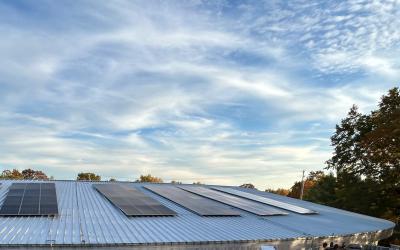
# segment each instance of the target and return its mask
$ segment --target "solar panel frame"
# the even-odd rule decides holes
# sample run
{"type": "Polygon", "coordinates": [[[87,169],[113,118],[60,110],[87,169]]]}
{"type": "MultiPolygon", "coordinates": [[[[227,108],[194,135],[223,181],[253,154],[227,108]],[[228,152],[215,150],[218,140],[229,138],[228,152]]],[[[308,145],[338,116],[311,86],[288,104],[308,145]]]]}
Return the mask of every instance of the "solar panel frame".
{"type": "Polygon", "coordinates": [[[144,188],[177,204],[192,212],[201,216],[240,216],[240,213],[234,210],[230,207],[226,205],[220,203],[192,193],[174,186],[161,185],[147,185],[149,186],[144,186],[144,188]]]}
{"type": "Polygon", "coordinates": [[[57,197],[54,183],[12,183],[10,187],[6,197],[0,210],[0,216],[53,216],[58,215],[58,208],[57,197]],[[42,196],[42,186],[44,186],[54,195],[48,196],[42,196]],[[41,200],[45,204],[41,205],[41,200]]]}
{"type": "Polygon", "coordinates": [[[203,187],[197,186],[180,186],[179,188],[213,200],[217,201],[236,208],[261,216],[287,215],[288,213],[282,211],[272,207],[252,201],[235,196],[231,195],[221,192],[203,187]]]}
{"type": "Polygon", "coordinates": [[[237,190],[231,188],[219,187],[210,187],[215,190],[233,195],[251,200],[282,209],[300,214],[319,214],[316,211],[298,206],[286,203],[269,198],[249,193],[243,191],[237,190]]]}
{"type": "Polygon", "coordinates": [[[153,216],[173,216],[177,213],[163,205],[156,200],[148,196],[144,193],[138,189],[129,187],[125,185],[119,184],[93,184],[94,188],[107,199],[115,206],[121,210],[125,215],[130,217],[153,216]]]}

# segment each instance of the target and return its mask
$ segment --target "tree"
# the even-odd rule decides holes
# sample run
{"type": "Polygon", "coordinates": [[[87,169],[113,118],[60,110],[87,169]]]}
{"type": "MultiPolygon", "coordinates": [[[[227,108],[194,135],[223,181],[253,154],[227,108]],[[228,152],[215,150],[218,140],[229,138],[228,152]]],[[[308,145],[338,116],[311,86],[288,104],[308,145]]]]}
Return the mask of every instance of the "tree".
{"type": "Polygon", "coordinates": [[[284,196],[289,196],[287,195],[291,192],[290,191],[289,189],[279,188],[275,190],[273,189],[266,189],[265,192],[268,192],[284,196]]]}
{"type": "MultiPolygon", "coordinates": [[[[369,185],[367,190],[370,190],[369,194],[373,197],[378,194],[379,199],[382,204],[389,204],[389,207],[384,211],[380,211],[385,218],[395,220],[400,218],[398,210],[400,207],[400,93],[398,88],[392,88],[388,93],[382,97],[377,109],[366,115],[359,113],[357,107],[353,106],[345,119],[342,120],[341,124],[336,126],[336,133],[330,138],[334,147],[334,154],[332,158],[327,161],[328,169],[336,170],[339,183],[344,189],[352,188],[354,183],[369,185]]],[[[369,206],[367,214],[376,213],[380,213],[375,209],[369,206]]],[[[362,196],[366,197],[364,191],[362,196]]]]}
{"type": "Polygon", "coordinates": [[[49,179],[46,174],[41,171],[37,170],[30,169],[26,169],[21,172],[24,179],[35,180],[47,180],[49,179]]]}
{"type": "Polygon", "coordinates": [[[174,184],[182,184],[182,182],[181,181],[177,181],[173,180],[169,183],[174,184]]]}
{"type": "Polygon", "coordinates": [[[253,184],[249,183],[245,183],[245,184],[240,185],[240,187],[245,188],[255,189],[255,186],[253,184]]]}
{"type": "Polygon", "coordinates": [[[158,177],[152,176],[149,174],[147,175],[141,175],[139,179],[138,178],[137,182],[142,182],[159,183],[163,183],[163,180],[162,179],[158,177]]]}
{"type": "MultiPolygon", "coordinates": [[[[311,171],[308,175],[304,181],[304,185],[303,196],[306,196],[307,194],[321,178],[323,178],[325,175],[323,171],[311,171]]],[[[294,198],[300,198],[301,191],[302,187],[302,181],[297,181],[299,182],[295,182],[293,186],[291,187],[290,191],[287,196],[294,198]]]]}
{"type": "Polygon", "coordinates": [[[313,186],[304,194],[304,200],[314,202],[325,205],[332,206],[336,206],[336,177],[332,174],[334,173],[330,173],[327,175],[323,175],[318,177],[318,179],[315,179],[314,182],[313,186]]]}
{"type": "Polygon", "coordinates": [[[2,173],[0,178],[3,179],[7,179],[20,180],[24,179],[29,180],[49,180],[49,179],[46,174],[41,171],[37,170],[30,169],[26,169],[21,172],[19,170],[15,169],[11,170],[4,170],[2,173]]]}
{"type": "Polygon", "coordinates": [[[16,180],[20,179],[23,179],[23,175],[21,174],[19,170],[15,169],[11,170],[4,170],[1,175],[1,179],[14,179],[12,180],[18,179],[16,180]]]}
{"type": "Polygon", "coordinates": [[[101,180],[101,176],[99,175],[94,174],[96,173],[84,172],[80,172],[82,173],[78,173],[77,180],[84,180],[95,181],[99,181],[101,180]]]}

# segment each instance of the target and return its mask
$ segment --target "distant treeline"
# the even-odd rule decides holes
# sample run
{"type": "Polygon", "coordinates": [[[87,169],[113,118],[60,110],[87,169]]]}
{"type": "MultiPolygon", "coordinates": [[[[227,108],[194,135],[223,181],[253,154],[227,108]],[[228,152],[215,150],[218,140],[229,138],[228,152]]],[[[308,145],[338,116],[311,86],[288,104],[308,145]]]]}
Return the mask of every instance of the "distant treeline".
{"type": "MultiPolygon", "coordinates": [[[[45,173],[39,170],[34,170],[29,168],[24,170],[20,171],[16,169],[9,170],[7,169],[1,172],[0,179],[19,180],[54,180],[53,176],[48,177],[45,173]]],[[[82,172],[77,174],[76,180],[81,181],[100,181],[102,180],[100,175],[90,172],[82,172]]],[[[141,175],[135,182],[144,182],[159,183],[163,183],[163,180],[161,178],[149,174],[145,175],[141,175]]],[[[169,183],[176,184],[182,184],[182,182],[173,180],[169,183]]],[[[118,181],[114,178],[111,178],[105,181],[118,181]]],[[[197,182],[193,182],[193,184],[201,184],[203,183],[197,182]]]]}

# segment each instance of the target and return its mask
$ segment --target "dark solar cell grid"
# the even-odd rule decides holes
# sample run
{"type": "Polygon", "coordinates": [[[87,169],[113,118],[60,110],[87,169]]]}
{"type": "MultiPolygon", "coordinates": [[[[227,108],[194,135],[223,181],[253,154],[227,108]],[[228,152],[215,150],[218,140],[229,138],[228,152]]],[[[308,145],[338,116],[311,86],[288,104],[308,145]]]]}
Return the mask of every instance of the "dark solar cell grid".
{"type": "Polygon", "coordinates": [[[230,207],[215,201],[209,199],[186,191],[174,186],[158,185],[160,186],[153,185],[149,185],[144,187],[145,188],[167,199],[172,201],[193,212],[201,216],[240,216],[240,212],[236,211],[230,207]]]}
{"type": "Polygon", "coordinates": [[[94,188],[102,194],[112,203],[122,211],[125,215],[130,216],[172,216],[177,214],[170,209],[164,206],[156,200],[152,198],[147,196],[142,192],[134,188],[128,187],[124,185],[118,184],[93,184],[94,188]]]}
{"type": "Polygon", "coordinates": [[[46,215],[50,216],[58,214],[58,208],[56,192],[54,183],[13,183],[10,187],[7,195],[0,210],[0,216],[39,216],[46,215]]]}

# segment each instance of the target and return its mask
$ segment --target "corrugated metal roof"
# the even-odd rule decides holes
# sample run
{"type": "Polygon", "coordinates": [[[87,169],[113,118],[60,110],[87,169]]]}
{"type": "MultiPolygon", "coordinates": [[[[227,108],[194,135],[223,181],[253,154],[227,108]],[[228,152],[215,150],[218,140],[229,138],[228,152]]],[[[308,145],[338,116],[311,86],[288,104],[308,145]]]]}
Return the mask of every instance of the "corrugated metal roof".
{"type": "MultiPolygon", "coordinates": [[[[312,236],[328,236],[377,231],[394,227],[393,223],[383,220],[298,200],[259,191],[239,188],[240,190],[253,193],[317,211],[320,214],[312,215],[303,215],[292,213],[284,216],[261,217],[239,210],[241,217],[202,217],[191,212],[170,201],[155,194],[143,188],[141,183],[129,183],[178,213],[175,217],[127,217],[100,194],[92,188],[92,182],[55,181],[56,185],[59,213],[58,217],[0,217],[0,245],[25,244],[58,244],[62,245],[83,244],[142,244],[237,241],[270,240],[301,238],[312,236]]],[[[2,204],[4,200],[11,181],[1,181],[0,198],[2,204]]]]}

